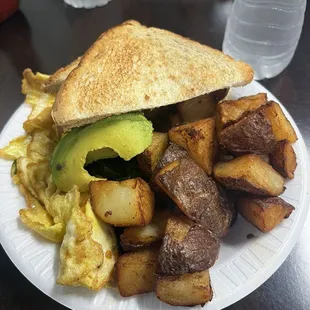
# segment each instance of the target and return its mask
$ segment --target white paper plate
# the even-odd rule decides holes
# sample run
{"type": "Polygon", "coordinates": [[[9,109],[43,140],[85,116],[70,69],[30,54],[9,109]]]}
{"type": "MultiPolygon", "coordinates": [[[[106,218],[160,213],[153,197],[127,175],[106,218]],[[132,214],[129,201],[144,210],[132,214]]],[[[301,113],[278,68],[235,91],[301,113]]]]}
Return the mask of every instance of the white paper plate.
{"type": "MultiPolygon", "coordinates": [[[[297,208],[292,215],[272,231],[264,234],[247,222],[240,215],[227,237],[223,239],[218,261],[210,270],[214,296],[212,302],[205,305],[204,309],[218,309],[223,308],[239,300],[254,290],[270,277],[284,261],[294,246],[300,234],[307,214],[309,203],[309,166],[306,148],[302,137],[296,125],[285,109],[285,113],[295,128],[299,140],[293,145],[297,155],[298,163],[295,178],[286,184],[287,189],[282,197],[297,208]],[[255,238],[247,239],[248,234],[253,234],[255,238]]],[[[62,304],[72,309],[99,310],[105,309],[124,310],[142,310],[175,309],[159,301],[153,293],[123,299],[116,291],[109,289],[104,289],[99,292],[92,292],[83,288],[77,288],[63,287],[55,284],[59,261],[58,258],[59,246],[45,241],[24,227],[18,216],[18,210],[25,207],[25,203],[18,190],[12,183],[10,176],[11,162],[0,160],[0,240],[4,249],[14,264],[33,284],[50,297],[62,304]]],[[[29,112],[29,108],[23,104],[13,115],[3,130],[0,137],[0,147],[4,146],[11,139],[22,133],[22,124],[29,112]]],[[[254,82],[248,86],[231,91],[230,96],[235,98],[260,92],[267,92],[269,98],[277,101],[275,97],[259,84],[254,82]]]]}

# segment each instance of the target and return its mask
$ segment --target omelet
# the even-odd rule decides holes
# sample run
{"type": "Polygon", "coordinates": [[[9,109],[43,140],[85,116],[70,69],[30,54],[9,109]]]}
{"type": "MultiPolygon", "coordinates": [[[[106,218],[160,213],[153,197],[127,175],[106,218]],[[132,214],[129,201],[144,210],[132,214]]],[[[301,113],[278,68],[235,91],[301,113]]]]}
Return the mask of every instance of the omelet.
{"type": "Polygon", "coordinates": [[[25,102],[31,106],[31,112],[28,118],[24,123],[25,135],[12,140],[8,145],[0,150],[0,158],[14,160],[11,171],[13,181],[19,188],[21,193],[25,198],[27,207],[19,211],[21,221],[28,227],[44,238],[56,243],[62,243],[60,253],[60,269],[57,282],[64,285],[75,286],[84,286],[94,290],[98,290],[107,284],[112,277],[115,263],[117,259],[117,245],[113,228],[106,224],[99,223],[92,210],[89,202],[87,193],[81,194],[76,186],[66,193],[59,191],[53,181],[50,166],[50,160],[54,150],[60,138],[55,128],[51,115],[51,109],[55,99],[55,94],[45,93],[42,89],[43,84],[49,76],[39,73],[34,74],[30,69],[26,69],[23,74],[22,91],[26,96],[25,102]]]}
{"type": "Polygon", "coordinates": [[[113,228],[106,224],[98,221],[93,212],[89,201],[87,201],[84,213],[81,208],[74,208],[70,219],[67,225],[66,233],[60,251],[60,268],[57,280],[58,284],[70,286],[81,286],[86,287],[92,290],[98,290],[105,286],[112,277],[115,263],[117,259],[117,246],[113,228]]]}
{"type": "Polygon", "coordinates": [[[26,69],[23,73],[22,89],[22,93],[26,95],[25,102],[31,106],[32,110],[27,120],[23,126],[26,132],[29,133],[36,129],[48,129],[52,127],[53,121],[51,115],[51,109],[53,104],[55,100],[55,94],[45,93],[42,89],[44,83],[50,76],[39,73],[34,74],[30,69],[26,69]]]}
{"type": "Polygon", "coordinates": [[[61,243],[63,239],[65,232],[66,225],[60,222],[56,224],[53,219],[50,215],[37,199],[32,196],[23,185],[20,185],[20,191],[24,196],[26,200],[27,208],[23,209],[19,211],[21,221],[28,227],[43,237],[53,242],[57,243],[61,243]]]}
{"type": "Polygon", "coordinates": [[[8,145],[1,149],[0,150],[0,158],[11,160],[15,160],[22,156],[26,156],[27,150],[27,148],[32,138],[28,135],[24,135],[16,138],[10,141],[8,145]]]}

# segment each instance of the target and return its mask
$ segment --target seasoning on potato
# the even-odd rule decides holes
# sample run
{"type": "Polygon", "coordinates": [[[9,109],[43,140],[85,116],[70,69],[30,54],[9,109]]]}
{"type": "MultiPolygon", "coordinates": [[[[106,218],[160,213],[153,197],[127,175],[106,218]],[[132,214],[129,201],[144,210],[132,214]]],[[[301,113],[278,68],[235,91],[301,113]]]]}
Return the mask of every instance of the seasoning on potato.
{"type": "Polygon", "coordinates": [[[183,125],[170,129],[168,133],[170,141],[186,149],[188,153],[195,161],[199,165],[210,175],[212,173],[212,169],[214,162],[215,157],[217,153],[217,146],[215,126],[215,118],[209,118],[207,119],[199,120],[199,121],[183,125]]]}

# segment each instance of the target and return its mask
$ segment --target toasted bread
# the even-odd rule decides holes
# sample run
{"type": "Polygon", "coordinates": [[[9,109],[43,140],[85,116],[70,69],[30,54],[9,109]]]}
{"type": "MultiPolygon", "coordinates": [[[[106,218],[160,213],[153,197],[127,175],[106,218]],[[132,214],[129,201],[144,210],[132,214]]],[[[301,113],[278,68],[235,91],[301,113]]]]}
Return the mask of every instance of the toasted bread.
{"type": "Polygon", "coordinates": [[[59,69],[53,74],[49,77],[47,81],[44,83],[43,88],[44,91],[50,93],[57,93],[59,90],[62,84],[68,76],[78,65],[82,57],[78,57],[78,58],[66,66],[59,69]]]}
{"type": "Polygon", "coordinates": [[[240,61],[236,61],[221,52],[165,30],[153,28],[148,28],[135,21],[128,21],[103,33],[84,55],[79,64],[68,76],[58,93],[53,109],[52,115],[56,125],[66,129],[91,123],[114,114],[119,114],[139,110],[154,108],[179,102],[217,90],[235,86],[241,86],[250,82],[253,77],[253,71],[250,66],[240,61]]]}

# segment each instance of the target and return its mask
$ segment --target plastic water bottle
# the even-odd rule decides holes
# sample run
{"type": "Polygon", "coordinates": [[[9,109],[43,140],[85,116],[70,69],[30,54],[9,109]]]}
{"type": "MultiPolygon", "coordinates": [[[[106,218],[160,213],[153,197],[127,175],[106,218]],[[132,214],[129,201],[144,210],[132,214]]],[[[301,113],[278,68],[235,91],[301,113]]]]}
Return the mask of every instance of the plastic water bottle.
{"type": "Polygon", "coordinates": [[[303,24],[306,5],[306,0],[235,0],[232,7],[232,12],[228,19],[223,45],[223,52],[237,59],[243,60],[252,66],[255,72],[255,79],[271,78],[283,71],[290,62],[296,49],[300,36],[303,24]]]}

